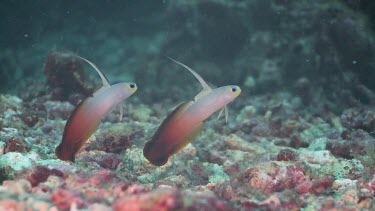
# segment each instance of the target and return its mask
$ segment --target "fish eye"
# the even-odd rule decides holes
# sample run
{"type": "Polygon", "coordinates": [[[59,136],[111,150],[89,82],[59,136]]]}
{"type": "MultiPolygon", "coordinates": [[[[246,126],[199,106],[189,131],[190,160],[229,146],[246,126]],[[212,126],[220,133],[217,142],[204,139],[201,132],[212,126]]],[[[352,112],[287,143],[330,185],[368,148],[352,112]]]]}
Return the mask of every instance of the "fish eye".
{"type": "Polygon", "coordinates": [[[135,84],[134,83],[130,83],[129,86],[129,87],[133,89],[134,87],[135,89],[135,84]]]}
{"type": "Polygon", "coordinates": [[[237,90],[237,88],[236,87],[232,87],[231,91],[232,89],[232,92],[236,92],[237,90]]]}

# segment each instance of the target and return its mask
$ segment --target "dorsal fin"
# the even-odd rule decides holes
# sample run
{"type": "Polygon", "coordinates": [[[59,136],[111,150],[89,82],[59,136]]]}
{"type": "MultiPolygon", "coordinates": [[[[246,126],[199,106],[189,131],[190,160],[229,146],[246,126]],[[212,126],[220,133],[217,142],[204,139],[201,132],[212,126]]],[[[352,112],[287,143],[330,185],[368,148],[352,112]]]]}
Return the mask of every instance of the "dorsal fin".
{"type": "Polygon", "coordinates": [[[212,91],[212,89],[202,77],[192,69],[184,64],[173,59],[169,57],[168,57],[169,59],[182,66],[191,72],[196,78],[200,83],[202,86],[202,91],[195,96],[194,100],[197,101],[198,99],[212,91]]]}
{"type": "Polygon", "coordinates": [[[110,85],[110,84],[108,80],[104,74],[97,68],[97,66],[88,60],[84,58],[77,55],[75,56],[83,60],[93,67],[97,72],[101,78],[103,85],[103,87],[109,87],[110,85]]]}

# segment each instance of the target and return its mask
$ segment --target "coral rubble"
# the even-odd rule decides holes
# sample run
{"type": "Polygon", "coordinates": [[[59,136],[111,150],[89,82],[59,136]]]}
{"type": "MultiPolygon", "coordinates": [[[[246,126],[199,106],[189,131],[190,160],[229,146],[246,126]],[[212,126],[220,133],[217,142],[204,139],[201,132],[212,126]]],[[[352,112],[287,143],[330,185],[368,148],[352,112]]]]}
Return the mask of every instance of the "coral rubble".
{"type": "Polygon", "coordinates": [[[0,210],[229,210],[375,210],[375,89],[374,82],[375,41],[373,37],[374,23],[363,1],[308,1],[262,0],[153,1],[146,3],[104,1],[95,3],[45,3],[38,8],[25,1],[4,2],[0,9],[5,21],[0,20],[2,28],[0,66],[0,210]],[[202,69],[202,75],[208,82],[218,86],[231,83],[240,85],[242,92],[237,101],[229,105],[229,122],[213,118],[207,119],[199,136],[160,167],[154,166],[143,157],[142,150],[167,115],[180,103],[192,98],[199,86],[193,78],[163,56],[175,58],[197,69],[202,69]],[[83,99],[96,91],[99,78],[73,55],[82,55],[98,63],[111,81],[135,81],[139,87],[139,94],[123,105],[124,114],[117,108],[102,118],[100,127],[88,140],[76,155],[75,163],[60,161],[55,155],[55,148],[60,143],[66,121],[76,105],[83,99]],[[57,49],[70,49],[73,53],[57,49]]]}

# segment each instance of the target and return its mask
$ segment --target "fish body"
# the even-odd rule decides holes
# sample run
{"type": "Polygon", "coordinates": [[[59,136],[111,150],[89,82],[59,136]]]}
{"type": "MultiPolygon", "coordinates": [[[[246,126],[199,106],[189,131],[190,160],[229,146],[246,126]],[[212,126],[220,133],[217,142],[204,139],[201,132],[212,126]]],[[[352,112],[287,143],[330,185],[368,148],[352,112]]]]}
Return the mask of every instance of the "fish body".
{"type": "Polygon", "coordinates": [[[137,89],[136,84],[132,82],[124,83],[120,83],[113,85],[109,85],[108,81],[102,73],[94,66],[103,80],[103,86],[91,96],[82,101],[73,111],[70,115],[65,126],[61,143],[57,147],[55,151],[57,157],[62,160],[74,162],[75,155],[83,145],[99,127],[101,117],[108,113],[121,102],[132,95],[137,89]]]}
{"type": "MultiPolygon", "coordinates": [[[[196,72],[189,68],[189,70],[200,81],[203,87],[203,91],[196,96],[194,101],[185,102],[179,106],[165,119],[149,142],[147,142],[143,150],[144,155],[153,165],[160,166],[166,164],[168,158],[187,145],[193,139],[198,135],[201,130],[204,121],[208,118],[215,112],[221,109],[226,109],[226,105],[233,100],[240,94],[241,90],[238,86],[232,85],[225,86],[212,90],[196,72]]],[[[227,109],[226,111],[226,120],[227,118],[227,109]]],[[[185,68],[188,67],[183,65],[185,68]]]]}

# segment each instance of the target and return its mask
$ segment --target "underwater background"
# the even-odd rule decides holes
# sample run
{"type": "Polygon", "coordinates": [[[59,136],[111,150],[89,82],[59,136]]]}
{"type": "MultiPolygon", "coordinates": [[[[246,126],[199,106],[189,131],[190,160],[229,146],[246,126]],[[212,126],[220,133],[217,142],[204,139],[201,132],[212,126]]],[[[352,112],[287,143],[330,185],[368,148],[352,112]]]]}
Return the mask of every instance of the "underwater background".
{"type": "Polygon", "coordinates": [[[281,0],[174,0],[34,1],[8,0],[0,4],[0,210],[373,210],[375,193],[375,36],[375,2],[368,0],[295,1],[281,0]],[[183,63],[192,68],[213,87],[238,85],[243,92],[229,105],[228,123],[222,118],[216,120],[219,111],[205,121],[202,131],[192,142],[172,156],[164,166],[154,166],[143,155],[143,147],[153,136],[165,118],[181,103],[191,101],[202,90],[199,82],[186,70],[172,61],[168,57],[183,63]],[[90,98],[102,85],[100,78],[90,65],[77,58],[77,54],[93,62],[113,84],[121,82],[136,82],[138,90],[122,103],[124,112],[121,120],[121,109],[116,108],[102,118],[98,129],[76,154],[74,163],[60,160],[55,156],[55,148],[62,140],[65,125],[69,117],[82,100],[90,98]]]}

